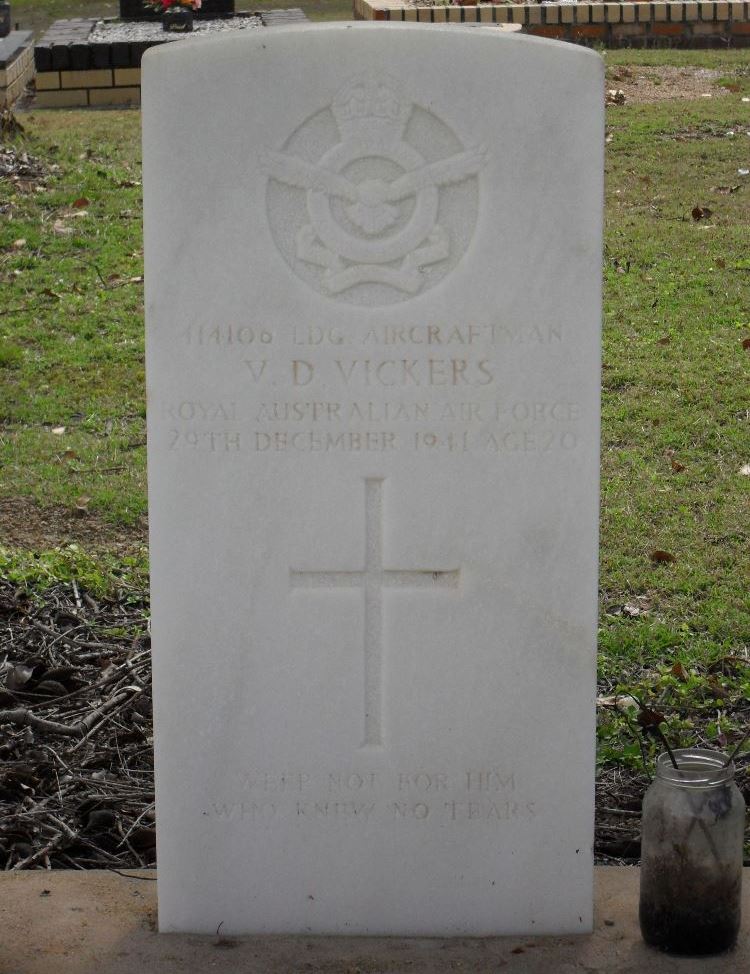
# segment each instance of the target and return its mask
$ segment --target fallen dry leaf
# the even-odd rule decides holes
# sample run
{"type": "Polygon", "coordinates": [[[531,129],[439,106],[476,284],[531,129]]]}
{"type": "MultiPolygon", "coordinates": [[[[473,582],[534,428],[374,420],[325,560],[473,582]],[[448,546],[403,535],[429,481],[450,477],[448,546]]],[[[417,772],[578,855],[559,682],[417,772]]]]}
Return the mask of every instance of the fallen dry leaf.
{"type": "Polygon", "coordinates": [[[90,205],[90,201],[85,197],[80,197],[71,204],[73,208],[80,209],[86,208],[90,205]]]}
{"type": "Polygon", "coordinates": [[[637,618],[647,613],[650,607],[650,602],[645,596],[635,596],[633,601],[627,602],[623,604],[616,604],[606,607],[607,615],[622,616],[630,618],[637,618]]]}
{"type": "Polygon", "coordinates": [[[726,185],[711,187],[711,191],[721,195],[729,195],[734,193],[741,188],[739,184],[738,184],[732,186],[726,185]]]}
{"type": "Polygon", "coordinates": [[[750,350],[750,337],[748,337],[742,340],[742,348],[745,350],[750,350]]]}
{"type": "Polygon", "coordinates": [[[81,496],[76,499],[75,504],[75,508],[78,513],[83,514],[88,513],[88,506],[91,500],[90,496],[81,496]]]}
{"type": "Polygon", "coordinates": [[[687,680],[689,674],[681,662],[677,661],[674,664],[671,670],[672,675],[684,682],[687,680]]]}
{"type": "Polygon", "coordinates": [[[696,222],[711,216],[713,211],[707,207],[703,207],[696,205],[691,212],[692,217],[696,222]]]}
{"type": "Polygon", "coordinates": [[[58,235],[69,235],[74,232],[73,228],[69,227],[64,224],[62,220],[56,220],[53,225],[53,232],[58,235]]]}
{"type": "Polygon", "coordinates": [[[645,707],[641,707],[640,711],[637,718],[637,722],[644,728],[650,728],[657,727],[665,721],[665,716],[661,713],[655,710],[645,707]]]}
{"type": "Polygon", "coordinates": [[[750,464],[744,464],[739,471],[740,475],[745,476],[750,476],[750,464]]]}
{"type": "Polygon", "coordinates": [[[33,667],[20,663],[14,666],[8,673],[6,679],[6,685],[9,690],[14,691],[23,688],[33,675],[33,667]]]}
{"type": "Polygon", "coordinates": [[[25,248],[27,242],[25,238],[20,238],[12,242],[12,248],[17,250],[25,248]]]}
{"type": "Polygon", "coordinates": [[[721,258],[717,258],[715,262],[717,268],[721,269],[725,269],[726,267],[726,263],[725,259],[721,258]]]}
{"type": "Polygon", "coordinates": [[[655,563],[672,563],[676,561],[676,557],[671,553],[660,549],[656,549],[650,553],[650,560],[655,563]]]}
{"type": "Polygon", "coordinates": [[[626,98],[624,91],[621,89],[609,89],[606,93],[605,103],[609,105],[621,105],[625,104],[626,98]]]}
{"type": "Polygon", "coordinates": [[[656,344],[662,346],[668,345],[671,341],[671,336],[663,336],[657,340],[656,344]]]}
{"type": "Polygon", "coordinates": [[[614,708],[622,712],[626,712],[639,709],[640,705],[631,695],[625,694],[619,695],[597,697],[596,704],[600,707],[614,708]]]}
{"type": "Polygon", "coordinates": [[[671,462],[671,468],[674,473],[679,473],[685,470],[685,465],[673,459],[671,462]]]}
{"type": "Polygon", "coordinates": [[[64,435],[66,431],[66,426],[58,426],[51,429],[51,434],[59,436],[64,435]]]}

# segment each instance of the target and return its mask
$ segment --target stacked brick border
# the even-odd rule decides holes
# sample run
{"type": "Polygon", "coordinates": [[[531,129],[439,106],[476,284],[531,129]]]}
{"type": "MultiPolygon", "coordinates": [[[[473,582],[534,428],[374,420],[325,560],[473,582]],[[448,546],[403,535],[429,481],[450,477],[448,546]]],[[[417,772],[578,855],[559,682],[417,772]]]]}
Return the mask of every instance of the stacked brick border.
{"type": "Polygon", "coordinates": [[[636,2],[559,4],[555,3],[456,5],[408,6],[396,0],[354,0],[354,18],[367,20],[428,23],[520,24],[523,31],[533,35],[589,44],[602,43],[608,46],[750,46],[750,2],[746,0],[695,0],[691,2],[636,2]]]}
{"type": "MultiPolygon", "coordinates": [[[[88,38],[96,22],[88,17],[55,22],[35,47],[36,83],[35,107],[48,108],[124,106],[140,104],[141,59],[147,49],[165,42],[159,40],[105,43],[89,43],[88,38]]],[[[259,11],[258,15],[264,27],[307,21],[306,16],[298,7],[286,10],[259,11]]]]}
{"type": "Polygon", "coordinates": [[[12,32],[4,38],[0,47],[7,47],[10,52],[0,57],[0,109],[9,108],[23,92],[26,86],[33,77],[34,70],[33,37],[31,31],[24,32],[12,32]]]}
{"type": "Polygon", "coordinates": [[[36,80],[35,107],[77,107],[140,104],[140,63],[142,55],[151,44],[142,42],[103,44],[92,44],[87,41],[96,21],[88,17],[55,21],[37,44],[35,50],[36,80]]]}
{"type": "Polygon", "coordinates": [[[90,69],[79,71],[53,71],[37,73],[35,107],[44,108],[83,107],[140,105],[140,68],[128,67],[124,68],[90,69]]]}

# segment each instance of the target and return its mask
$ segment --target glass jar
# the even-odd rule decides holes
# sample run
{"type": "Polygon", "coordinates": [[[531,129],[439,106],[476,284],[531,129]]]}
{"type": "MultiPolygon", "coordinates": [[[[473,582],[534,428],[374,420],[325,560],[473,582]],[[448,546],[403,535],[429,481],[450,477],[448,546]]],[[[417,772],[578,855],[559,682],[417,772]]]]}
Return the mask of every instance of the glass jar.
{"type": "Polygon", "coordinates": [[[734,781],[734,766],[723,754],[703,749],[674,749],[676,769],[667,753],[657,760],[656,775],[643,800],[639,925],[645,942],[666,951],[694,955],[717,953],[734,947],[740,927],[745,805],[741,794],[734,781]]]}

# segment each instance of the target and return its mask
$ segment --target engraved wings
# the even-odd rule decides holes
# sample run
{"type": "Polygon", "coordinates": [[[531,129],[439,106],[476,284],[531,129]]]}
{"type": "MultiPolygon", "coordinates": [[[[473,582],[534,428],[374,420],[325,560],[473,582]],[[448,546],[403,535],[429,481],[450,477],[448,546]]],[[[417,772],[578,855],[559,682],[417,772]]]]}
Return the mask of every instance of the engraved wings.
{"type": "Polygon", "coordinates": [[[268,150],[261,155],[261,166],[272,177],[285,184],[308,190],[319,191],[354,202],[359,199],[357,185],[344,177],[324,167],[315,165],[293,155],[268,150]]]}
{"type": "Polygon", "coordinates": [[[409,171],[386,185],[385,200],[391,202],[403,199],[428,186],[440,186],[459,182],[478,173],[485,162],[486,152],[485,147],[478,147],[464,152],[409,171]]]}
{"type": "Polygon", "coordinates": [[[369,180],[362,186],[322,166],[311,163],[296,156],[269,150],[262,154],[261,161],[262,167],[271,176],[279,181],[302,189],[325,192],[329,195],[342,198],[352,203],[361,202],[370,205],[376,203],[395,202],[413,195],[425,187],[446,185],[459,182],[478,173],[485,162],[486,152],[485,147],[477,147],[466,151],[411,170],[391,181],[381,180],[369,180]]]}

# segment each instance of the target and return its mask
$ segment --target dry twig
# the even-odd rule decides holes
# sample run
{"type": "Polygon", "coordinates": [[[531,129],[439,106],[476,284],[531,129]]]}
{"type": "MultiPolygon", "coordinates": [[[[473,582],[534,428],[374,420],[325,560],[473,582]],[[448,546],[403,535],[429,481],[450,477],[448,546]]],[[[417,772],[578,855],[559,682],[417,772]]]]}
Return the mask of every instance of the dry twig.
{"type": "Polygon", "coordinates": [[[150,695],[151,670],[146,600],[127,594],[107,602],[95,599],[76,582],[51,588],[42,596],[31,596],[7,582],[0,583],[0,868],[14,871],[37,868],[128,868],[154,865],[155,857],[150,695]]]}

